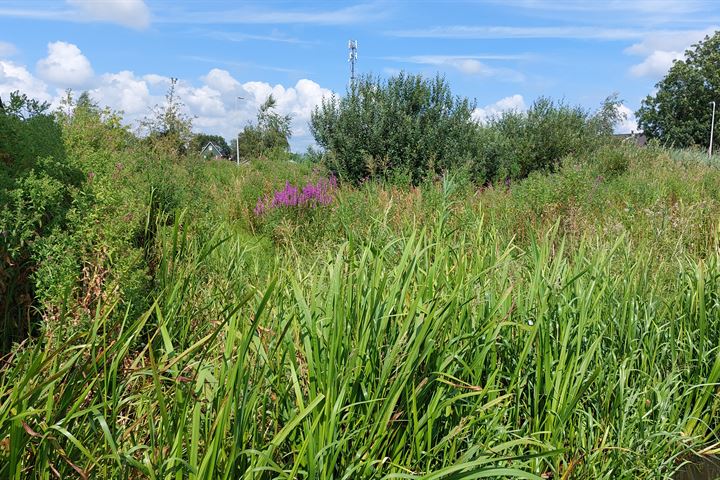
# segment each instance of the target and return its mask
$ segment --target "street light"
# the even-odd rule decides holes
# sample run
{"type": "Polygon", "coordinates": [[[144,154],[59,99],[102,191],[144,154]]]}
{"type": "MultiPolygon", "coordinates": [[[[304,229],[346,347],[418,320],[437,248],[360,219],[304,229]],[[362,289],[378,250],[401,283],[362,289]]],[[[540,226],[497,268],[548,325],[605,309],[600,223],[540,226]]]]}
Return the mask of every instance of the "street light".
{"type": "Polygon", "coordinates": [[[709,155],[709,159],[711,159],[712,155],[713,144],[713,140],[715,112],[716,103],[715,101],[711,101],[712,107],[712,111],[711,130],[710,134],[709,155]]]}
{"type": "MultiPolygon", "coordinates": [[[[240,131],[236,136],[236,163],[238,167],[240,165],[239,154],[239,139],[240,131]]],[[[236,108],[239,113],[239,100],[243,100],[245,98],[237,95],[236,100],[236,108]]]]}

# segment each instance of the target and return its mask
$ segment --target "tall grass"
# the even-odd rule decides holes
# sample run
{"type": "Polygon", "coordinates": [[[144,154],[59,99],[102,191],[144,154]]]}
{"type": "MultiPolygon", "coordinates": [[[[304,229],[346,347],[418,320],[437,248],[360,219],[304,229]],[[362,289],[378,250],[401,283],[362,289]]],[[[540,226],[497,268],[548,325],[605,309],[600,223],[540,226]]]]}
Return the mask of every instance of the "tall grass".
{"type": "Polygon", "coordinates": [[[89,326],[60,344],[38,340],[19,347],[5,358],[0,378],[0,477],[5,478],[329,478],[548,478],[661,478],[670,476],[690,453],[717,450],[720,401],[720,268],[717,247],[703,257],[660,258],[621,235],[611,240],[587,234],[571,247],[557,225],[520,243],[510,241],[481,216],[461,230],[455,227],[457,211],[446,184],[435,220],[407,228],[387,242],[352,236],[338,248],[312,256],[276,255],[270,268],[256,252],[264,247],[227,223],[190,235],[186,217],[177,214],[171,227],[158,226],[157,293],[149,310],[137,317],[117,311],[119,304],[97,304],[89,326]]]}

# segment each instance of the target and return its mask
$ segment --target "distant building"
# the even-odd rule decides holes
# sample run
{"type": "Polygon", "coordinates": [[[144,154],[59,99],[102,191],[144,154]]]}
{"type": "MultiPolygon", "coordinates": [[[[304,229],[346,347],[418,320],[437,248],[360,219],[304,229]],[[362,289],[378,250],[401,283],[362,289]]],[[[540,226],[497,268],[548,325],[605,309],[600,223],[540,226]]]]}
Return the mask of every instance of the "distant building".
{"type": "Polygon", "coordinates": [[[645,146],[647,143],[647,138],[645,134],[641,132],[636,132],[632,132],[627,134],[614,134],[613,137],[621,141],[626,142],[633,143],[638,146],[645,146]]]}
{"type": "Polygon", "coordinates": [[[224,155],[222,154],[222,150],[216,144],[212,142],[208,142],[205,146],[201,151],[201,156],[207,159],[223,159],[224,155]]]}

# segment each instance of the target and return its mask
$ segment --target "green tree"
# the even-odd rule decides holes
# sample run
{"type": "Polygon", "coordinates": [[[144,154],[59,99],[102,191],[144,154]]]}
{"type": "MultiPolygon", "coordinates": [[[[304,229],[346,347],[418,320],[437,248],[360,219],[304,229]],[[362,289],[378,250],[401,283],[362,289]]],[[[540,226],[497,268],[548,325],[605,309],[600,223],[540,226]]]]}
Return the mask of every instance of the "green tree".
{"type": "Polygon", "coordinates": [[[668,73],[656,86],[656,93],[646,97],[637,113],[639,124],[649,138],[655,138],[668,145],[683,147],[708,144],[710,134],[711,112],[710,101],[720,101],[720,31],[693,46],[685,52],[685,59],[675,61],[668,73]]]}
{"type": "Polygon", "coordinates": [[[491,119],[480,128],[475,159],[472,166],[476,178],[488,180],[499,180],[509,178],[523,178],[537,170],[554,170],[562,159],[570,155],[590,152],[611,138],[615,126],[622,118],[619,108],[621,103],[616,95],[610,95],[595,113],[578,106],[572,106],[544,97],[539,97],[526,112],[509,111],[491,119]]]}
{"type": "Polygon", "coordinates": [[[185,113],[186,109],[177,92],[177,79],[172,77],[170,86],[166,95],[164,104],[154,106],[147,117],[141,121],[141,127],[147,131],[150,142],[160,150],[170,153],[182,155],[187,153],[193,136],[192,131],[192,117],[185,113]]]}
{"type": "Polygon", "coordinates": [[[356,182],[369,177],[384,177],[400,175],[415,183],[444,170],[463,164],[473,156],[469,148],[478,128],[472,118],[474,103],[466,99],[453,96],[445,79],[439,76],[432,79],[402,73],[385,81],[368,76],[360,78],[342,98],[334,97],[325,100],[314,111],[311,117],[311,130],[317,143],[325,150],[324,160],[328,166],[342,177],[356,182]]]}
{"type": "MultiPolygon", "coordinates": [[[[276,111],[277,103],[272,93],[259,108],[255,124],[248,124],[239,135],[238,142],[240,158],[248,159],[266,156],[273,151],[288,152],[291,133],[290,123],[292,119],[291,115],[282,115],[276,111]]],[[[233,152],[233,158],[236,158],[237,153],[233,152]]]]}
{"type": "MultiPolygon", "coordinates": [[[[76,160],[88,161],[94,152],[103,150],[118,151],[123,150],[136,139],[130,132],[128,127],[122,124],[122,116],[120,112],[114,111],[108,107],[101,108],[92,98],[88,92],[82,92],[75,101],[72,91],[68,90],[65,97],[61,100],[60,107],[55,114],[63,130],[63,138],[66,148],[74,153],[76,160]]],[[[96,161],[82,166],[86,169],[98,170],[103,162],[96,161]]]]}

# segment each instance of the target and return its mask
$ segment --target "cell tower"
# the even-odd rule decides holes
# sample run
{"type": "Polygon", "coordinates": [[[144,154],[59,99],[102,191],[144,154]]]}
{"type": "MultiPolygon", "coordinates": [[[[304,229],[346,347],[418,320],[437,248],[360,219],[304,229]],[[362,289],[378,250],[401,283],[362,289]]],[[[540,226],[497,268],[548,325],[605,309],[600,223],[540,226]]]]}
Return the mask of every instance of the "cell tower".
{"type": "Polygon", "coordinates": [[[356,80],[355,73],[355,67],[357,60],[357,40],[351,40],[348,42],[349,56],[348,60],[350,63],[350,81],[351,85],[354,85],[356,80]]]}

